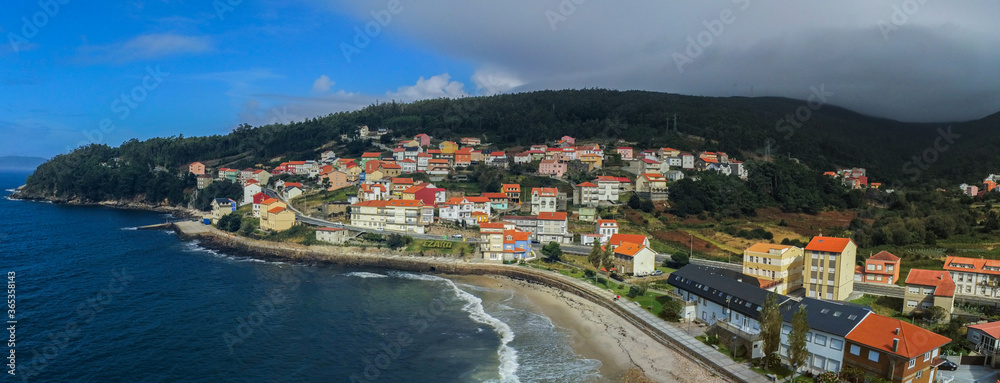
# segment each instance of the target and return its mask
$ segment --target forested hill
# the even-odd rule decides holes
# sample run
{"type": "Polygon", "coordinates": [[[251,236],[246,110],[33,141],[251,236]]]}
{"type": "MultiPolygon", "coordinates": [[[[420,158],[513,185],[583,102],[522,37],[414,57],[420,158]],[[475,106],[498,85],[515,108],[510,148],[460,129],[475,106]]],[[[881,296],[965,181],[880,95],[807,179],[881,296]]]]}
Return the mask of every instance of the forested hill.
{"type": "Polygon", "coordinates": [[[611,145],[621,138],[639,148],[673,147],[683,150],[715,150],[729,152],[734,158],[747,159],[762,155],[769,141],[772,155],[792,156],[819,172],[837,167],[867,167],[871,178],[888,183],[902,181],[943,185],[978,181],[1000,163],[995,148],[1000,147],[1000,113],[977,121],[949,124],[913,124],[869,117],[827,104],[812,110],[805,101],[778,98],[700,97],[651,92],[590,89],[584,90],[543,91],[457,99],[426,100],[413,103],[387,103],[290,124],[239,127],[229,134],[204,137],[174,137],[126,142],[118,149],[96,144],[56,157],[38,168],[29,179],[25,195],[94,200],[127,198],[149,192],[158,194],[190,182],[170,177],[181,165],[196,161],[214,160],[237,167],[274,164],[281,159],[315,158],[321,149],[332,146],[340,156],[358,155],[366,148],[362,142],[340,143],[340,134],[354,134],[358,125],[390,128],[397,137],[426,133],[439,139],[455,139],[465,136],[481,137],[496,149],[542,143],[567,135],[611,145]],[[934,162],[905,165],[913,156],[923,155],[934,162]],[[934,140],[950,124],[953,135],[947,140],[934,140]]]}

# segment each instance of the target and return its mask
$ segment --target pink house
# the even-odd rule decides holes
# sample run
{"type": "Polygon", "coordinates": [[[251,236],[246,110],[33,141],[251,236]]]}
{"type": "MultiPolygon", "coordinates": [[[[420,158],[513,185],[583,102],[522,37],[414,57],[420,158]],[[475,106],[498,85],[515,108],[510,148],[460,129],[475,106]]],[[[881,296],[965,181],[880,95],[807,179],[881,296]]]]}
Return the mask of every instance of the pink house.
{"type": "Polygon", "coordinates": [[[564,136],[558,141],[560,147],[574,146],[575,144],[575,138],[568,136],[564,136]]]}
{"type": "Polygon", "coordinates": [[[559,178],[563,176],[567,170],[567,164],[563,162],[556,160],[542,160],[539,166],[539,174],[553,176],[559,178]]]}
{"type": "Polygon", "coordinates": [[[631,147],[617,147],[616,152],[620,155],[622,160],[631,160],[633,157],[633,148],[631,147]]]}
{"type": "Polygon", "coordinates": [[[204,175],[205,173],[205,165],[202,163],[198,162],[194,162],[194,163],[189,164],[189,172],[194,174],[197,175],[204,175]]]}
{"type": "Polygon", "coordinates": [[[428,135],[422,133],[415,136],[414,140],[418,142],[420,146],[425,147],[430,145],[431,137],[428,135]]]}

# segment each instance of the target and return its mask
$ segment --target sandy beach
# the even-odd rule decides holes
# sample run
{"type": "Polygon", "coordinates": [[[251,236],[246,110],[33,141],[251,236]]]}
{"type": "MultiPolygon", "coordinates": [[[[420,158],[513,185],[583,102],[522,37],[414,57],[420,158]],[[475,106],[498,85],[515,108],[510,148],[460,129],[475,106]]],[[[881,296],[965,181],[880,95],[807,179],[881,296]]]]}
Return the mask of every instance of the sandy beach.
{"type": "Polygon", "coordinates": [[[577,296],[557,289],[504,277],[458,276],[447,276],[455,281],[500,290],[513,291],[528,298],[540,312],[550,318],[555,325],[571,332],[571,345],[577,353],[587,358],[602,361],[601,374],[611,382],[639,383],[644,382],[725,382],[722,377],[713,375],[680,353],[657,342],[619,316],[600,306],[577,296]]]}

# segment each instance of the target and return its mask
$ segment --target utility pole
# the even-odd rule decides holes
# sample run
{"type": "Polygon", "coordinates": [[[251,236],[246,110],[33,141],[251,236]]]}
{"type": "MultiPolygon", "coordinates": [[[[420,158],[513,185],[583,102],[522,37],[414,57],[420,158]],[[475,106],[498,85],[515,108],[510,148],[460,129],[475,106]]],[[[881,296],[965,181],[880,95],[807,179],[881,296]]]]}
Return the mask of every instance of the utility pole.
{"type": "Polygon", "coordinates": [[[677,118],[676,112],[673,117],[673,122],[674,130],[677,131],[678,131],[677,118]]]}

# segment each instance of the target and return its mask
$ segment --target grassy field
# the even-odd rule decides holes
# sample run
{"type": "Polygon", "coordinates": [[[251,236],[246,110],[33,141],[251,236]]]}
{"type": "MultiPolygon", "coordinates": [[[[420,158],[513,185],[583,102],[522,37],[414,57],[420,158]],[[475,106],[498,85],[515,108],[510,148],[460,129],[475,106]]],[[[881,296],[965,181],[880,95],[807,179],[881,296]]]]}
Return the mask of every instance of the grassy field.
{"type": "Polygon", "coordinates": [[[432,240],[415,240],[405,248],[406,252],[414,253],[435,254],[462,255],[460,254],[471,255],[475,252],[474,244],[459,242],[442,241],[432,240]]]}
{"type": "Polygon", "coordinates": [[[903,320],[912,324],[912,320],[901,313],[903,302],[903,298],[894,298],[883,296],[875,296],[866,294],[860,298],[850,301],[853,303],[870,306],[876,314],[903,320]]]}

